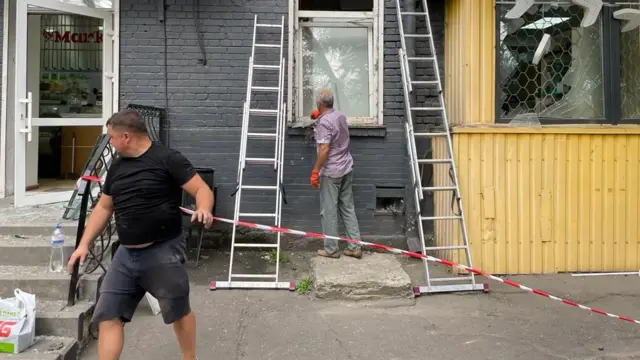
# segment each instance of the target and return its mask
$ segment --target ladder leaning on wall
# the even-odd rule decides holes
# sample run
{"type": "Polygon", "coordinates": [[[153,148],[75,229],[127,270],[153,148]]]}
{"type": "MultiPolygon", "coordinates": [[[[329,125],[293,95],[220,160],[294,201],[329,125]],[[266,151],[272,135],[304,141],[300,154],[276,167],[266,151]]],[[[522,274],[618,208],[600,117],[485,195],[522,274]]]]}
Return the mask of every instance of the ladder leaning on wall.
{"type": "MultiPolygon", "coordinates": [[[[251,55],[249,59],[248,79],[246,97],[243,108],[242,127],[237,179],[237,188],[231,196],[235,196],[234,222],[243,221],[247,219],[274,218],[274,226],[280,227],[281,223],[282,202],[286,203],[282,182],[283,176],[284,138],[286,123],[285,117],[284,86],[285,60],[283,56],[284,44],[284,15],[280,24],[259,23],[255,14],[251,55]],[[261,213],[241,211],[248,205],[241,202],[245,191],[252,195],[275,194],[275,211],[261,213]],[[245,184],[245,178],[248,168],[264,171],[268,170],[270,164],[276,174],[275,184],[269,185],[245,184]],[[250,149],[249,142],[255,146],[253,150],[264,149],[265,144],[275,143],[274,157],[247,157],[247,149],[250,149]],[[266,99],[252,99],[254,93],[269,95],[277,94],[277,109],[256,108],[254,103],[271,102],[266,99]],[[258,30],[265,30],[263,36],[275,35],[266,31],[271,28],[280,30],[280,39],[279,44],[268,43],[264,40],[256,40],[258,30]],[[265,79],[261,76],[254,79],[254,75],[258,72],[262,75],[272,76],[271,80],[265,79]],[[275,58],[271,52],[280,49],[279,58],[275,58]],[[256,49],[263,49],[267,54],[257,55],[256,49]],[[266,86],[277,79],[278,86],[266,86]],[[275,60],[278,64],[268,64],[270,58],[275,60]],[[267,130],[256,131],[256,126],[267,130]],[[259,56],[264,58],[256,60],[259,56]]],[[[295,290],[295,283],[291,281],[280,281],[280,249],[281,233],[276,233],[276,243],[257,243],[237,242],[238,234],[238,226],[234,224],[232,230],[231,249],[227,281],[210,281],[210,290],[239,288],[254,289],[278,289],[295,290]],[[237,272],[237,256],[239,251],[250,252],[251,249],[268,249],[271,256],[275,257],[275,273],[262,274],[237,272]]],[[[250,182],[255,182],[259,179],[252,175],[250,182]]],[[[263,178],[270,177],[264,173],[263,178]]]]}
{"type": "MultiPolygon", "coordinates": [[[[403,11],[400,0],[396,0],[396,8],[401,44],[399,55],[405,104],[405,129],[407,140],[407,148],[411,170],[418,230],[423,254],[435,252],[445,258],[449,256],[442,256],[448,251],[464,250],[467,266],[472,267],[465,220],[453,152],[452,142],[443,94],[441,81],[427,1],[422,0],[415,11],[403,11]],[[461,225],[462,244],[442,246],[427,246],[424,229],[424,221],[444,222],[455,221],[461,225]],[[421,205],[425,192],[433,193],[452,192],[452,215],[422,216],[421,205]],[[420,167],[429,164],[436,166],[448,166],[451,183],[447,186],[423,184],[420,167]],[[416,140],[428,140],[432,149],[434,149],[434,141],[446,141],[446,150],[443,158],[429,158],[418,155],[416,140]],[[414,118],[416,113],[425,114],[436,114],[442,122],[437,130],[428,130],[424,132],[414,132],[414,118]],[[438,91],[438,106],[421,106],[415,103],[412,94],[414,87],[438,91]],[[430,54],[426,56],[407,55],[407,38],[427,40],[430,54]],[[403,17],[424,18],[426,33],[405,33],[403,17]],[[417,79],[417,71],[412,73],[410,63],[416,65],[420,64],[435,75],[427,79],[417,79]],[[459,212],[455,213],[454,202],[459,212]]],[[[434,277],[430,272],[430,263],[423,258],[426,280],[426,285],[414,287],[414,295],[419,296],[424,293],[487,290],[485,284],[477,284],[473,272],[465,276],[451,277],[434,277]],[[437,282],[444,285],[432,285],[437,282]]],[[[441,243],[450,244],[454,239],[442,239],[441,243]]]]}

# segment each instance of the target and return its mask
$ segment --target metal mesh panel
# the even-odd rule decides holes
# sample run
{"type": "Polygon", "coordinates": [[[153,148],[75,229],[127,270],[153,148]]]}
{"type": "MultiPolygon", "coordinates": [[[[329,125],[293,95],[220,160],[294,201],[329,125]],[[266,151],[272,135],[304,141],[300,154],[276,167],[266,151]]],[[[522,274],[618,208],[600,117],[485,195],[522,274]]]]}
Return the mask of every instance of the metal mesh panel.
{"type": "MultiPolygon", "coordinates": [[[[640,27],[630,31],[620,32],[620,85],[621,107],[621,117],[624,119],[640,119],[640,27]]],[[[618,2],[619,7],[615,10],[625,8],[636,9],[640,9],[640,0],[630,0],[623,2],[618,2]]]]}
{"type": "Polygon", "coordinates": [[[580,26],[584,10],[570,1],[566,0],[553,4],[548,1],[533,5],[520,19],[508,19],[504,16],[513,7],[514,1],[496,1],[496,7],[499,30],[499,47],[497,61],[497,87],[498,113],[501,121],[512,122],[537,122],[543,120],[581,119],[586,122],[599,120],[605,118],[604,105],[604,81],[601,15],[595,24],[585,27],[580,26]],[[550,35],[550,48],[537,65],[533,63],[534,56],[545,33],[550,35]]]}

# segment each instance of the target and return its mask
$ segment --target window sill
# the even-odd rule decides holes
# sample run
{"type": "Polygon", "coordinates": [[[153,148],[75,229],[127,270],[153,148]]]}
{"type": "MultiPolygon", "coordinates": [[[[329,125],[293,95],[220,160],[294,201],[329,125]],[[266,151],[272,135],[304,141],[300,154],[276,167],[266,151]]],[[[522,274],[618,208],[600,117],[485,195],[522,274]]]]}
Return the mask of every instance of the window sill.
{"type": "MultiPolygon", "coordinates": [[[[353,124],[349,125],[349,129],[350,137],[367,137],[384,138],[387,134],[387,130],[386,126],[382,125],[353,124]]],[[[290,136],[308,136],[309,133],[312,133],[311,124],[303,123],[288,123],[288,130],[287,134],[290,136]]]]}
{"type": "Polygon", "coordinates": [[[540,127],[517,127],[504,124],[465,124],[463,125],[456,125],[452,127],[451,132],[455,134],[489,133],[496,134],[609,134],[613,135],[636,134],[640,134],[640,125],[627,124],[615,125],[579,124],[543,125],[540,127]]]}

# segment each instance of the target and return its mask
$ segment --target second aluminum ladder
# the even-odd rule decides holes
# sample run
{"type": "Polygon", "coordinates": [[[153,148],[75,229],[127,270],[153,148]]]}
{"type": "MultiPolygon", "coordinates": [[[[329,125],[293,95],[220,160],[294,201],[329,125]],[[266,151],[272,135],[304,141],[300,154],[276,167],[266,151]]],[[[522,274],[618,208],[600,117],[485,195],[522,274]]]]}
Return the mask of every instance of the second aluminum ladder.
{"type": "MultiPolygon", "coordinates": [[[[284,140],[286,122],[285,117],[284,86],[285,60],[283,56],[284,34],[284,15],[280,24],[259,23],[255,14],[252,47],[249,62],[247,91],[243,109],[241,139],[237,178],[237,187],[234,193],[235,198],[234,221],[244,221],[259,222],[264,219],[273,219],[274,226],[280,227],[281,223],[282,202],[286,203],[282,184],[283,174],[284,140]],[[275,195],[274,211],[258,212],[244,210],[249,205],[241,202],[245,191],[252,195],[275,195]],[[249,168],[264,172],[264,178],[269,176],[267,172],[270,167],[276,172],[275,181],[273,185],[256,185],[255,183],[260,177],[253,176],[247,179],[246,173],[249,168]],[[280,44],[269,43],[265,40],[256,41],[258,35],[272,36],[276,34],[266,32],[270,29],[280,29],[280,44]],[[273,143],[273,157],[267,157],[267,153],[259,150],[260,157],[247,157],[247,149],[264,149],[268,143],[273,143]],[[256,103],[270,103],[277,108],[258,108],[256,103]],[[278,64],[269,64],[270,59],[275,59],[273,52],[279,50],[278,64]],[[267,96],[277,94],[277,102],[268,101],[267,96]],[[278,86],[268,86],[269,78],[273,81],[277,81],[278,86]],[[253,99],[254,94],[265,95],[264,99],[257,96],[253,99]],[[257,49],[265,51],[259,55],[255,54],[257,49]],[[266,30],[261,34],[257,34],[259,30],[266,30]],[[263,130],[255,130],[256,126],[263,130]]],[[[209,290],[238,288],[253,289],[278,289],[295,290],[295,283],[291,281],[280,281],[280,247],[281,233],[276,233],[276,243],[238,242],[238,227],[235,223],[232,228],[231,251],[227,281],[211,281],[209,290]],[[246,252],[258,249],[275,250],[275,272],[264,274],[238,272],[236,263],[239,250],[246,252]]]]}
{"type": "MultiPolygon", "coordinates": [[[[399,55],[405,104],[405,128],[407,140],[407,147],[411,169],[415,208],[422,253],[426,254],[435,251],[442,254],[446,251],[463,250],[468,266],[472,267],[465,220],[459,186],[444,98],[427,1],[420,1],[422,10],[403,11],[400,0],[396,0],[396,8],[401,44],[399,55]],[[424,221],[454,221],[459,223],[463,243],[453,245],[427,246],[424,228],[424,221]],[[421,205],[425,192],[435,193],[452,192],[452,215],[422,216],[421,205]],[[448,166],[451,184],[431,186],[427,184],[423,184],[420,167],[429,164],[436,166],[448,166]],[[418,155],[416,140],[430,139],[432,150],[435,139],[445,140],[447,146],[442,158],[426,158],[418,155]],[[442,122],[436,131],[414,132],[414,117],[416,113],[437,115],[442,122]],[[434,90],[438,93],[438,106],[419,106],[412,97],[413,87],[434,90]],[[428,42],[427,48],[431,53],[426,56],[408,56],[406,44],[408,38],[417,40],[422,39],[428,42]],[[403,17],[424,18],[426,33],[405,33],[403,17]],[[435,76],[425,79],[415,79],[417,71],[412,74],[410,63],[414,65],[420,64],[435,76]],[[453,204],[457,205],[458,213],[456,213],[453,204]]],[[[414,295],[418,296],[425,293],[483,290],[487,290],[485,284],[478,284],[473,273],[458,277],[434,277],[430,272],[430,266],[427,259],[423,260],[426,276],[426,285],[414,287],[414,295]],[[438,282],[443,285],[433,285],[438,282]]],[[[454,239],[440,239],[449,244],[454,239]]]]}

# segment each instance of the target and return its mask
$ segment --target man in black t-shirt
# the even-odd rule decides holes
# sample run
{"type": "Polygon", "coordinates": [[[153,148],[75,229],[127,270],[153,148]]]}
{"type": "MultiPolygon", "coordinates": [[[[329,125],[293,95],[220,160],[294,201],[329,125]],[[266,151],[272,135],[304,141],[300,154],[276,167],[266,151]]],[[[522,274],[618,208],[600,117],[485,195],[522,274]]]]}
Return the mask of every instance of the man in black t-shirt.
{"type": "Polygon", "coordinates": [[[186,240],[182,232],[180,205],[183,188],[196,199],[196,211],[191,220],[201,222],[209,229],[212,223],[213,193],[188,160],[179,152],[152,142],[148,136],[144,121],[137,112],[125,110],[112,116],[107,122],[111,143],[120,156],[113,163],[107,174],[102,195],[88,221],[80,244],[69,260],[68,266],[70,273],[77,261],[83,264],[93,241],[103,229],[114,212],[120,245],[115,254],[101,286],[99,299],[94,312],[93,321],[99,324],[98,359],[103,360],[118,360],[122,351],[124,339],[123,324],[131,321],[134,311],[147,291],[159,300],[164,322],[173,325],[183,356],[183,360],[195,360],[196,318],[190,307],[188,274],[184,265],[186,258],[186,240]]]}

